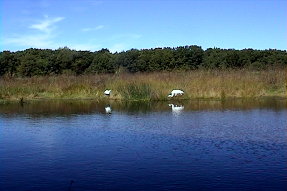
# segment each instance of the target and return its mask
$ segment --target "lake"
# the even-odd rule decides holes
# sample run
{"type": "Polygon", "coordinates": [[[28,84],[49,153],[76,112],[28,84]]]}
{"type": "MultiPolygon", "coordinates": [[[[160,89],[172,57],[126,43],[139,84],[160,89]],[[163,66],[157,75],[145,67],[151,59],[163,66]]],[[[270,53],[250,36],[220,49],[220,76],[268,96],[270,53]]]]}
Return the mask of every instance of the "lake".
{"type": "Polygon", "coordinates": [[[0,190],[7,191],[22,190],[49,191],[56,191],[71,190],[75,191],[98,190],[228,190],[287,190],[287,99],[268,98],[257,100],[233,99],[224,101],[214,100],[172,101],[166,102],[121,102],[111,101],[99,102],[91,100],[76,101],[72,100],[60,101],[35,101],[22,104],[14,103],[0,105],[0,190]]]}

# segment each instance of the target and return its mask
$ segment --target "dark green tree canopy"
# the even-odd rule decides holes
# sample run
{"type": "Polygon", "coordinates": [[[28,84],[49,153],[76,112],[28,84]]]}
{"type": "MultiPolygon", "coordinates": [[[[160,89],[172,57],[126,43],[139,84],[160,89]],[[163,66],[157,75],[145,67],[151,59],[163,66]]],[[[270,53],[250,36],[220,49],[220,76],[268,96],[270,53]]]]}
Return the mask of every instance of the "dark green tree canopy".
{"type": "Polygon", "coordinates": [[[16,52],[4,51],[0,52],[0,76],[24,76],[29,77],[39,75],[54,75],[66,73],[78,75],[90,73],[115,73],[120,68],[132,73],[139,72],[167,71],[178,70],[212,69],[245,68],[258,70],[273,67],[287,67],[287,56],[286,51],[272,49],[264,50],[242,49],[244,50],[227,49],[211,48],[204,50],[199,46],[193,45],[191,46],[183,46],[172,48],[168,47],[160,48],[137,50],[139,49],[132,49],[117,53],[112,53],[107,49],[102,49],[96,52],[84,51],[78,51],[72,50],[67,47],[61,48],[55,50],[45,49],[36,49],[32,48],[16,52]]]}

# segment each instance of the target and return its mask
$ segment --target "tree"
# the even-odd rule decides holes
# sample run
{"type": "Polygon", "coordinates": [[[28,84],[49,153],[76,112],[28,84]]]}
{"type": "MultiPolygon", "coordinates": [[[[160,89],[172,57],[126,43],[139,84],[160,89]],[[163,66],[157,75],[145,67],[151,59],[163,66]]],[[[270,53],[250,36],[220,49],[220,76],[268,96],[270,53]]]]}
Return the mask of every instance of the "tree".
{"type": "Polygon", "coordinates": [[[71,68],[74,73],[78,75],[81,74],[83,74],[87,68],[91,65],[93,60],[93,56],[91,52],[87,51],[80,51],[75,54],[75,57],[71,65],[71,68]]]}
{"type": "Polygon", "coordinates": [[[116,67],[114,63],[114,59],[113,54],[110,53],[109,50],[105,49],[101,49],[103,50],[98,51],[94,56],[93,60],[89,68],[87,68],[86,72],[91,73],[113,73],[116,71],[116,67]]]}
{"type": "Polygon", "coordinates": [[[203,54],[204,52],[201,47],[197,46],[193,46],[177,47],[175,50],[174,54],[176,67],[178,68],[189,69],[197,69],[202,62],[203,58],[203,54]]]}
{"type": "Polygon", "coordinates": [[[69,47],[63,47],[65,48],[60,48],[56,50],[55,54],[56,58],[55,61],[55,69],[56,67],[58,71],[59,69],[59,73],[62,73],[64,69],[65,70],[71,70],[71,66],[74,60],[76,51],[74,51],[68,48],[69,47]]]}
{"type": "Polygon", "coordinates": [[[17,66],[18,66],[19,62],[19,61],[14,54],[9,51],[4,51],[0,53],[0,76],[4,75],[5,74],[10,75],[8,76],[13,76],[15,74],[17,66]]]}
{"type": "Polygon", "coordinates": [[[201,68],[213,69],[240,68],[263,69],[273,67],[287,67],[287,52],[273,49],[265,50],[242,49],[244,50],[210,48],[204,51],[200,46],[192,46],[182,46],[174,48],[164,48],[144,49],[140,50],[134,49],[113,54],[107,49],[102,49],[96,52],[82,51],[78,51],[72,50],[66,47],[55,50],[45,49],[36,49],[32,48],[21,51],[14,52],[6,51],[0,52],[0,76],[7,75],[12,76],[16,75],[23,76],[46,75],[55,75],[65,73],[79,75],[85,73],[115,73],[120,67],[130,72],[147,72],[167,70],[187,70],[201,68]]]}

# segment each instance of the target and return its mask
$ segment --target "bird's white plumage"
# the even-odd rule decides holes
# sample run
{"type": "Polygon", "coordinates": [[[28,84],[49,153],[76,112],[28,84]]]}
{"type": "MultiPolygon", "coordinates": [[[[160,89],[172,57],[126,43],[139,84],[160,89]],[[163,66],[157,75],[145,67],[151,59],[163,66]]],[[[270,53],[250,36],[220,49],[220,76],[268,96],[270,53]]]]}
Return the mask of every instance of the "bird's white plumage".
{"type": "Polygon", "coordinates": [[[183,95],[184,93],[184,91],[180,90],[172,90],[170,94],[169,93],[168,97],[172,97],[180,95],[183,95]]]}
{"type": "Polygon", "coordinates": [[[106,95],[110,95],[111,94],[111,90],[105,90],[104,93],[106,95]]]}

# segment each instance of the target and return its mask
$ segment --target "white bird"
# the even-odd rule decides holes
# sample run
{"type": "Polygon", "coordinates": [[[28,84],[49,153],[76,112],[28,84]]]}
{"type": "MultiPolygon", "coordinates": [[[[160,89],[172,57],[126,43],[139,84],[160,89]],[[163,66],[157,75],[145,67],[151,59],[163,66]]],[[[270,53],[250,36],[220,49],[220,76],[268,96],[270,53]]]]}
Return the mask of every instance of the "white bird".
{"type": "Polygon", "coordinates": [[[105,90],[104,93],[106,96],[110,96],[111,90],[105,90]]]}
{"type": "Polygon", "coordinates": [[[180,95],[183,95],[184,93],[184,91],[180,90],[172,90],[170,94],[169,93],[168,97],[172,97],[180,95]]]}
{"type": "Polygon", "coordinates": [[[105,112],[108,114],[111,114],[112,110],[110,106],[106,106],[105,108],[105,112]]]}

